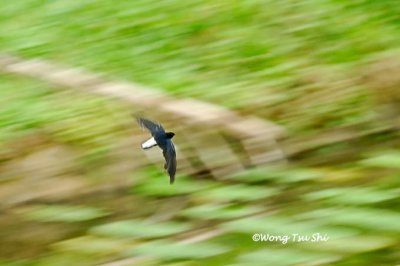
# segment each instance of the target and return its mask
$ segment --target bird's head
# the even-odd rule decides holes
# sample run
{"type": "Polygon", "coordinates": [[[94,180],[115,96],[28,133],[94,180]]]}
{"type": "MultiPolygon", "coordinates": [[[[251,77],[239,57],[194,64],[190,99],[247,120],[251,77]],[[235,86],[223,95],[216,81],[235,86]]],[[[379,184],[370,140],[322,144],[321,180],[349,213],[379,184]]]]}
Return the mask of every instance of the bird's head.
{"type": "Polygon", "coordinates": [[[167,132],[166,134],[167,138],[172,139],[174,137],[175,133],[171,132],[167,132]]]}

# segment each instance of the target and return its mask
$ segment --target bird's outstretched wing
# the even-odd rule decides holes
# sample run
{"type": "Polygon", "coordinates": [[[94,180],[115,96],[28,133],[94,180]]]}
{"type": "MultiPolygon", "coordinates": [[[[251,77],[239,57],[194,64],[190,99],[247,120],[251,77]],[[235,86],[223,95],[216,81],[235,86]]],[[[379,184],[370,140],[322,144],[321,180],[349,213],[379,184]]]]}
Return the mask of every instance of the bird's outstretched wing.
{"type": "Polygon", "coordinates": [[[165,131],[163,127],[159,124],[144,118],[138,117],[137,120],[139,124],[142,128],[145,128],[149,130],[153,137],[156,133],[164,133],[165,131]]]}
{"type": "Polygon", "coordinates": [[[164,168],[166,169],[170,177],[170,184],[173,184],[175,179],[176,170],[177,164],[176,157],[176,153],[174,145],[172,141],[170,140],[168,140],[167,144],[163,149],[163,153],[165,160],[164,168]]]}

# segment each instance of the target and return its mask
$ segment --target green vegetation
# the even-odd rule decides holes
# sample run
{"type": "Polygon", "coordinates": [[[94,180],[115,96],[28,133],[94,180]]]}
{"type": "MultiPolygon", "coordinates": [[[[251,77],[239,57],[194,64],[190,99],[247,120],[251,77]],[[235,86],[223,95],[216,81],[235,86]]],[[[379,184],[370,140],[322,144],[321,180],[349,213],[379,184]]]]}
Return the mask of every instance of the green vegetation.
{"type": "Polygon", "coordinates": [[[76,2],[32,0],[22,0],[17,3],[11,2],[4,3],[0,11],[0,49],[31,57],[43,57],[72,66],[83,66],[93,70],[109,73],[113,77],[126,79],[156,87],[177,95],[190,96],[225,105],[246,112],[251,112],[279,122],[294,132],[308,131],[362,123],[371,119],[371,107],[363,87],[359,80],[359,69],[370,56],[378,52],[399,49],[400,31],[396,15],[399,8],[394,1],[330,1],[326,0],[280,1],[242,1],[230,0],[221,2],[196,0],[184,2],[176,0],[155,2],[147,0],[133,1],[124,0],[111,4],[106,2],[87,0],[76,2]]]}
{"type": "Polygon", "coordinates": [[[0,75],[1,82],[0,87],[0,104],[2,107],[0,111],[0,125],[2,129],[0,135],[0,143],[39,129],[51,135],[55,140],[72,144],[86,145],[96,147],[102,146],[110,138],[117,136],[121,128],[128,119],[120,114],[124,109],[116,103],[110,101],[99,97],[94,97],[84,94],[80,94],[64,91],[58,91],[45,83],[32,79],[6,75],[0,75]],[[116,123],[110,123],[110,121],[120,122],[120,124],[116,123]]]}
{"type": "MultiPolygon", "coordinates": [[[[79,92],[70,92],[35,79],[0,73],[0,266],[98,265],[118,261],[133,265],[199,266],[204,265],[393,265],[399,262],[399,179],[400,153],[397,133],[366,137],[359,141],[357,149],[347,142],[313,152],[300,163],[291,162],[282,166],[264,166],[233,173],[221,180],[178,173],[176,184],[171,186],[159,167],[142,167],[133,143],[131,108],[112,100],[79,92]],[[255,234],[328,234],[330,241],[305,243],[253,242],[251,236],[255,234]],[[341,158],[345,163],[326,162],[320,166],[313,160],[334,154],[343,147],[350,150],[352,156],[341,158]],[[53,159],[53,165],[43,162],[53,156],[36,153],[54,147],[72,152],[53,159]]],[[[271,119],[289,130],[288,138],[306,137],[317,138],[322,131],[350,128],[356,133],[392,124],[375,113],[381,106],[372,99],[380,91],[368,90],[369,80],[361,75],[374,57],[383,59],[398,55],[400,44],[399,5],[394,1],[297,0],[279,1],[244,0],[138,1],[102,1],[20,0],[3,2],[0,11],[0,52],[11,52],[27,58],[43,57],[68,66],[78,66],[104,73],[112,79],[125,79],[158,88],[178,97],[192,97],[222,105],[243,113],[271,119]]]]}
{"type": "Polygon", "coordinates": [[[90,208],[81,206],[34,206],[28,209],[21,213],[26,219],[47,222],[77,222],[89,220],[98,218],[107,215],[106,213],[100,210],[95,208],[90,208]]]}

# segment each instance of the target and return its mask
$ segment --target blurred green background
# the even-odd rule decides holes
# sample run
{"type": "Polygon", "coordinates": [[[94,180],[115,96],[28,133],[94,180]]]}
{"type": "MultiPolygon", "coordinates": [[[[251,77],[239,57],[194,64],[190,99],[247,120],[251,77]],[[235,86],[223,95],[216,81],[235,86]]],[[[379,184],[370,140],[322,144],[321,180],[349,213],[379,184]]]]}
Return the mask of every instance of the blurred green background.
{"type": "Polygon", "coordinates": [[[295,146],[301,148],[287,165],[265,165],[230,174],[220,181],[208,175],[197,176],[179,173],[175,186],[170,186],[160,166],[148,164],[135,142],[133,135],[139,130],[130,116],[131,107],[111,99],[62,89],[39,79],[0,73],[0,265],[236,265],[397,265],[400,260],[399,243],[400,219],[399,208],[400,146],[397,130],[400,124],[400,8],[397,1],[385,0],[286,0],[160,1],[138,0],[102,1],[21,0],[3,2],[0,8],[0,53],[13,53],[25,58],[42,58],[71,67],[80,67],[104,74],[107,78],[127,80],[158,88],[175,97],[191,97],[229,108],[243,115],[254,115],[277,123],[288,131],[281,144],[290,151],[295,146]],[[251,241],[254,233],[281,235],[301,234],[307,236],[318,232],[330,236],[327,242],[288,243],[251,241]],[[196,236],[205,240],[191,242],[196,236]]]}

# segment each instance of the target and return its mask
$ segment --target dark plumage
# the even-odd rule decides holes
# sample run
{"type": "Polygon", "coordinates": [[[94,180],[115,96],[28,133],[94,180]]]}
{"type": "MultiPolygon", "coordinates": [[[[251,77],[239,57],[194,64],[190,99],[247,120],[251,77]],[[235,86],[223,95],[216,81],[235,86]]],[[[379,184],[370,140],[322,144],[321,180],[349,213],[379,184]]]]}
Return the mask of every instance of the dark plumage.
{"type": "Polygon", "coordinates": [[[149,130],[152,136],[153,137],[142,144],[142,149],[147,149],[157,145],[163,150],[163,155],[165,159],[164,169],[166,169],[169,175],[170,179],[170,184],[174,183],[175,176],[177,163],[176,160],[176,153],[174,145],[171,139],[172,139],[175,134],[172,132],[165,132],[164,128],[158,123],[153,122],[147,119],[138,117],[137,120],[140,126],[149,130]]]}

